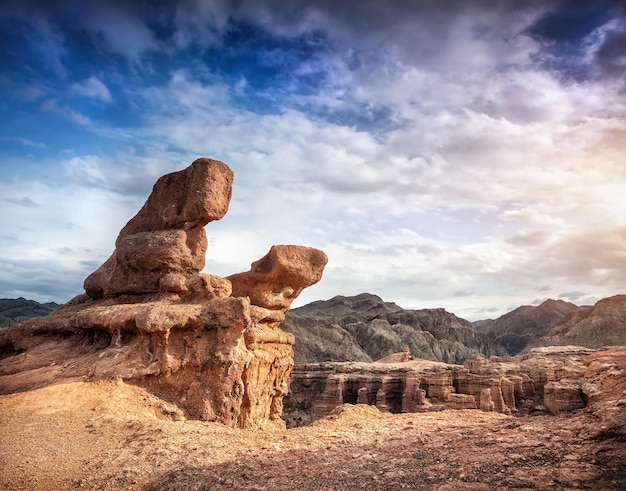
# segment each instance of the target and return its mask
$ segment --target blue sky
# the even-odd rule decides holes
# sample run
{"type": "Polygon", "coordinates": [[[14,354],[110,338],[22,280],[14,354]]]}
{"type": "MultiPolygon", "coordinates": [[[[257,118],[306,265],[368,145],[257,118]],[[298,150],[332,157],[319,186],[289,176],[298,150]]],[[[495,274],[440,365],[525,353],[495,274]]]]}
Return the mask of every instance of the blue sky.
{"type": "Polygon", "coordinates": [[[142,2],[8,1],[0,6],[0,296],[64,302],[82,291],[82,280],[111,254],[118,231],[139,209],[159,175],[186,167],[199,156],[221,159],[235,171],[234,196],[226,218],[208,225],[207,272],[224,276],[246,270],[274,244],[303,244],[323,249],[330,259],[322,281],[302,294],[296,304],[368,291],[407,308],[442,307],[468,319],[495,317],[519,305],[556,297],[582,304],[624,291],[626,266],[626,12],[622,1],[515,1],[511,0],[391,1],[178,1],[142,2]]]}

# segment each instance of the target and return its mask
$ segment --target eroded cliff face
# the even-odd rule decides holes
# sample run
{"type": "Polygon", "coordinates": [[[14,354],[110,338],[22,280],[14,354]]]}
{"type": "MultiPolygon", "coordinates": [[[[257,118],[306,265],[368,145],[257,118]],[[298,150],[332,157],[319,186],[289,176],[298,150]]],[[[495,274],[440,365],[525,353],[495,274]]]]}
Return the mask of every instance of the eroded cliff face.
{"type": "Polygon", "coordinates": [[[284,245],[273,246],[266,256],[252,264],[251,270],[225,278],[199,272],[204,267],[207,242],[204,225],[225,215],[230,200],[233,173],[224,163],[208,159],[198,159],[187,169],[160,177],[142,210],[121,230],[112,256],[85,281],[85,294],[80,295],[49,316],[28,321],[0,332],[0,393],[10,393],[68,380],[92,380],[117,377],[145,388],[172,404],[176,416],[221,422],[232,427],[252,428],[275,424],[281,425],[282,400],[288,389],[288,381],[293,362],[293,336],[278,329],[292,302],[304,288],[320,280],[327,258],[322,251],[302,246],[284,245]]]}
{"type": "MultiPolygon", "coordinates": [[[[306,424],[327,415],[336,407],[346,403],[376,405],[380,410],[397,413],[437,411],[447,409],[477,409],[507,414],[550,413],[556,415],[585,407],[592,394],[593,369],[603,372],[602,383],[609,383],[603,366],[598,365],[600,360],[616,360],[616,352],[611,351],[603,356],[588,348],[572,346],[536,348],[529,353],[512,357],[492,357],[487,359],[477,355],[467,359],[463,365],[455,365],[414,358],[406,351],[372,363],[352,362],[296,365],[291,374],[290,392],[285,401],[285,413],[290,425],[306,424]]],[[[597,393],[607,393],[603,387],[597,393]]]]}
{"type": "Polygon", "coordinates": [[[626,345],[616,348],[601,350],[591,355],[585,359],[586,368],[583,385],[583,390],[588,400],[588,408],[598,419],[600,423],[596,428],[590,429],[590,432],[596,431],[601,437],[609,437],[616,436],[623,442],[626,437],[626,345]]]}

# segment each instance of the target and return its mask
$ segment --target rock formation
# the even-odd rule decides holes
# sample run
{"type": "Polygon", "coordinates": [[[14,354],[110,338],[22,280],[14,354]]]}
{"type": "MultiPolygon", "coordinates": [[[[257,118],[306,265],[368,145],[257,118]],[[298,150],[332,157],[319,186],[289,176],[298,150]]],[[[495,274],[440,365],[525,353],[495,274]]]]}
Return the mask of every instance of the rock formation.
{"type": "Polygon", "coordinates": [[[224,278],[199,272],[204,267],[207,244],[204,225],[225,216],[229,205],[233,175],[226,165],[215,160],[198,159],[187,169],[160,177],[143,207],[120,232],[112,256],[84,281],[86,294],[80,295],[49,316],[28,321],[0,332],[0,393],[14,392],[65,380],[118,377],[145,388],[174,405],[187,417],[221,422],[229,426],[250,428],[281,423],[282,400],[288,389],[288,377],[293,364],[293,336],[278,329],[291,303],[304,288],[320,280],[327,258],[322,251],[301,246],[276,245],[247,272],[224,278]]]}
{"type": "Polygon", "coordinates": [[[318,301],[290,311],[281,326],[282,330],[295,334],[296,340],[294,347],[296,364],[332,361],[355,361],[370,362],[401,351],[407,345],[412,354],[419,358],[450,363],[461,363],[475,353],[483,356],[506,355],[506,350],[486,336],[475,331],[469,322],[441,309],[406,310],[375,295],[365,293],[352,297],[337,296],[327,301],[318,301]]]}
{"type": "Polygon", "coordinates": [[[232,193],[233,172],[222,162],[206,159],[198,159],[187,169],[162,176],[155,184],[151,194],[142,208],[122,229],[116,241],[116,249],[108,260],[85,280],[85,290],[90,297],[95,299],[113,297],[125,294],[143,294],[164,291],[184,294],[198,279],[198,273],[204,267],[207,242],[204,226],[212,221],[221,219],[227,212],[232,193]]]}
{"type": "Polygon", "coordinates": [[[616,348],[601,350],[589,356],[585,360],[586,369],[582,389],[588,401],[588,409],[600,420],[596,428],[590,429],[592,433],[596,430],[599,436],[616,436],[623,441],[626,437],[626,346],[616,348]]]}
{"type": "Polygon", "coordinates": [[[515,355],[524,350],[534,339],[546,335],[549,330],[567,315],[582,308],[571,303],[560,300],[547,299],[538,306],[523,305],[503,315],[494,320],[490,319],[473,322],[473,326],[476,331],[485,334],[506,349],[510,355],[515,355]]]}
{"type": "MultiPolygon", "coordinates": [[[[586,358],[595,352],[591,349],[572,346],[533,349],[532,352],[512,357],[492,357],[488,359],[476,355],[466,360],[464,365],[455,365],[412,358],[407,361],[394,361],[394,355],[375,363],[352,362],[296,365],[291,373],[290,391],[285,401],[285,412],[291,425],[306,423],[324,417],[340,404],[370,404],[393,413],[408,412],[422,412],[447,409],[478,409],[509,414],[546,413],[558,414],[585,407],[590,391],[583,387],[589,377],[586,358]]],[[[406,359],[406,352],[396,354],[395,359],[406,359]]]]}
{"type": "Polygon", "coordinates": [[[602,299],[592,307],[574,311],[552,327],[546,336],[535,340],[529,345],[533,347],[564,345],[572,344],[594,348],[605,346],[626,346],[626,295],[622,294],[602,299]]]}

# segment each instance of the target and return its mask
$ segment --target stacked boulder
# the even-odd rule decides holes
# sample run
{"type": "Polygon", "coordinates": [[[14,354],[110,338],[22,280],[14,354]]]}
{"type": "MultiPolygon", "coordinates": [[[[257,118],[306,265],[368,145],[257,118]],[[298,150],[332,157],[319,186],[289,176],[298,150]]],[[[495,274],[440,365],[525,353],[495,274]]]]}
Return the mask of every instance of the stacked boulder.
{"type": "Polygon", "coordinates": [[[293,336],[278,329],[291,304],[304,288],[320,280],[327,258],[322,251],[302,246],[284,245],[273,246],[266,256],[253,263],[250,271],[224,278],[203,273],[207,243],[205,225],[226,215],[231,197],[233,173],[223,162],[201,158],[183,170],[160,177],[142,209],[121,230],[111,257],[84,281],[85,292],[49,316],[28,321],[0,332],[0,392],[12,392],[66,380],[93,380],[117,377],[145,388],[177,407],[185,417],[221,422],[232,427],[253,428],[284,424],[281,419],[283,396],[287,393],[289,376],[293,363],[293,336]]]}

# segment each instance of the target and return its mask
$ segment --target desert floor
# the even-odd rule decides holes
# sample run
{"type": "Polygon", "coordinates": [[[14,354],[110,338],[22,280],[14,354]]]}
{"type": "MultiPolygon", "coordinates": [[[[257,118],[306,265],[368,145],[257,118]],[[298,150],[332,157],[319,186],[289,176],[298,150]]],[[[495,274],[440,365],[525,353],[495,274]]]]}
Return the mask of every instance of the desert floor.
{"type": "Polygon", "coordinates": [[[131,490],[284,490],[389,490],[408,489],[475,490],[508,489],[626,489],[626,442],[609,437],[588,439],[590,417],[583,410],[565,417],[543,416],[514,417],[472,410],[400,415],[383,414],[371,406],[340,406],[332,415],[309,426],[287,430],[237,430],[215,423],[170,420],[166,404],[139,388],[119,382],[82,383],[74,382],[0,397],[0,489],[16,490],[108,489],[131,490]]]}

